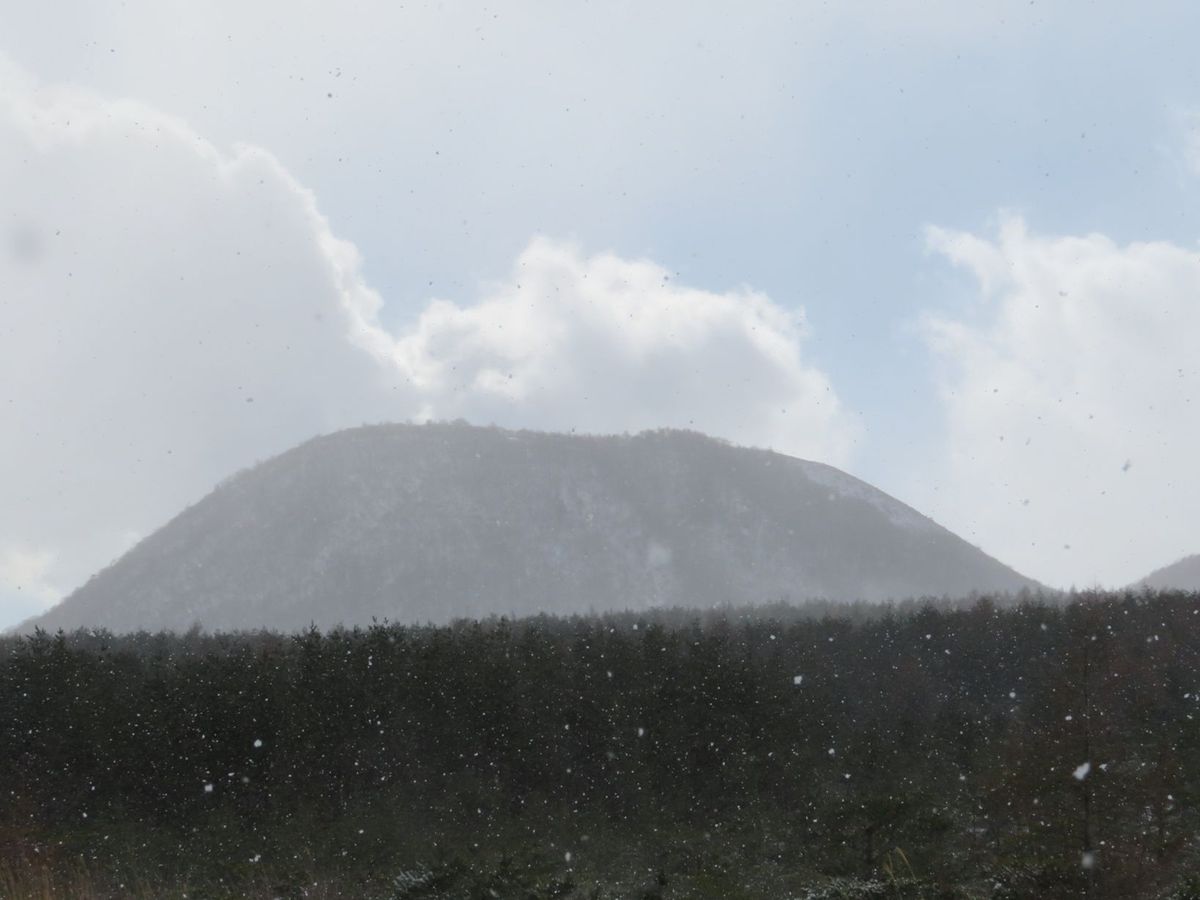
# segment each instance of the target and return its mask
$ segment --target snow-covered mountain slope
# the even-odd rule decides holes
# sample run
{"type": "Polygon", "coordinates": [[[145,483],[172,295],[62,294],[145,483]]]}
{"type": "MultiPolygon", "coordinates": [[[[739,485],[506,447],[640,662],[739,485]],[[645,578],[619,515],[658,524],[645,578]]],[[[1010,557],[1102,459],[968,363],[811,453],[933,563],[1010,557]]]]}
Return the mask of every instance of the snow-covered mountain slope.
{"type": "Polygon", "coordinates": [[[226,481],[33,623],[47,628],[184,629],[195,624],[217,629],[370,623],[373,618],[407,622],[493,614],[568,613],[669,605],[701,606],[818,597],[852,600],[1019,590],[1038,586],[893,498],[834,468],[766,451],[736,447],[695,433],[666,431],[608,438],[525,432],[449,424],[367,426],[315,439],[226,481]]]}
{"type": "Polygon", "coordinates": [[[1136,586],[1164,590],[1172,589],[1190,591],[1200,591],[1200,553],[1182,559],[1172,564],[1156,570],[1138,582],[1136,586]]]}

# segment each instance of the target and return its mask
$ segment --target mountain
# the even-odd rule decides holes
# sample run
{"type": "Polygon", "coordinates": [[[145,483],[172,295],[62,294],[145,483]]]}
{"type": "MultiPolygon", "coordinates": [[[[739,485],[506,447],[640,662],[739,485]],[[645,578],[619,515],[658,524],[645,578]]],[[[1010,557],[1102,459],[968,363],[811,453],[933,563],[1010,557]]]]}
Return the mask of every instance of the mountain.
{"type": "Polygon", "coordinates": [[[1200,591],[1200,553],[1182,559],[1172,564],[1156,570],[1138,582],[1135,586],[1163,590],[1172,589],[1188,591],[1200,591]]]}
{"type": "Polygon", "coordinates": [[[317,438],[230,478],[26,628],[185,629],[196,623],[212,630],[368,623],[374,618],[410,623],[490,614],[567,613],[673,605],[698,606],[820,597],[844,600],[1011,591],[1038,586],[893,498],[834,468],[768,451],[736,447],[692,432],[666,431],[603,437],[510,431],[457,424],[367,426],[317,438]]]}

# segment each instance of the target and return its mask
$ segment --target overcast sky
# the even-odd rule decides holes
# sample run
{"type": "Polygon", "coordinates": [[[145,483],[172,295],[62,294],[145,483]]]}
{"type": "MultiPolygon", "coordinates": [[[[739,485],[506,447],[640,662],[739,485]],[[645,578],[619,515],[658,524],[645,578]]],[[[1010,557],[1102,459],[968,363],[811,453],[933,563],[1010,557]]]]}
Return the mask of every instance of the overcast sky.
{"type": "Polygon", "coordinates": [[[45,607],[233,472],[315,434],[366,421],[449,418],[560,430],[619,431],[678,425],[838,465],[908,502],[1019,570],[1054,586],[1121,585],[1200,547],[1200,482],[1193,459],[1200,432],[1200,66],[1194,60],[1200,5],[1180,3],[911,0],[718,4],[619,2],[436,4],[140,0],[38,4],[0,0],[0,628],[45,607]]]}

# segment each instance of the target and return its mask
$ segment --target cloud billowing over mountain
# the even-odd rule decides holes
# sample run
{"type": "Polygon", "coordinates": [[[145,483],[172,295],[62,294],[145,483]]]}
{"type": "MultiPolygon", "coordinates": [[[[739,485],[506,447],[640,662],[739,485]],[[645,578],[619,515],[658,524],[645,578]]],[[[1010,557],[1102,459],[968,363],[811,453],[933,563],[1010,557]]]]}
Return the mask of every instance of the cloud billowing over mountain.
{"type": "Polygon", "coordinates": [[[6,291],[0,314],[0,467],[15,476],[0,487],[0,619],[32,614],[72,588],[228,474],[317,434],[370,421],[467,417],[476,421],[563,430],[607,432],[677,425],[840,463],[847,459],[857,428],[824,375],[803,358],[804,313],[784,310],[754,291],[709,292],[679,285],[657,263],[584,252],[569,243],[535,238],[500,282],[482,286],[473,305],[432,301],[408,324],[391,333],[379,323],[384,300],[366,283],[356,247],[335,237],[313,198],[270,153],[255,147],[218,148],[177,119],[132,101],[111,100],[80,89],[43,85],[9,64],[0,80],[0,192],[7,198],[0,268],[6,291]]]}

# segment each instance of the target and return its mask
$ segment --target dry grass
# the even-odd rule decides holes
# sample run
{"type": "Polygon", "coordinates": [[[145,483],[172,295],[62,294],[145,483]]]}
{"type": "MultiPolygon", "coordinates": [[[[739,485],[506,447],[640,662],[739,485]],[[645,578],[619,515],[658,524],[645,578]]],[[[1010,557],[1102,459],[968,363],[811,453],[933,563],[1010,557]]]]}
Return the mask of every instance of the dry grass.
{"type": "MultiPolygon", "coordinates": [[[[83,863],[49,865],[43,861],[26,859],[12,860],[0,859],[0,900],[178,900],[214,896],[210,891],[198,891],[185,884],[164,885],[142,880],[131,883],[116,883],[99,876],[83,863]]],[[[288,894],[316,900],[343,900],[360,894],[348,893],[334,885],[313,880],[308,886],[288,894]]],[[[265,883],[256,887],[244,885],[227,888],[220,896],[236,897],[240,900],[277,900],[280,894],[265,883]]]]}
{"type": "Polygon", "coordinates": [[[7,900],[57,900],[61,898],[79,898],[83,900],[100,900],[104,895],[96,891],[91,878],[82,866],[70,866],[64,871],[57,871],[48,865],[23,860],[0,862],[0,896],[7,900]]]}
{"type": "Polygon", "coordinates": [[[164,900],[168,898],[186,898],[190,894],[186,887],[167,889],[155,887],[144,881],[136,883],[107,883],[93,872],[82,862],[51,865],[43,861],[26,859],[0,861],[0,900],[164,900]]]}

